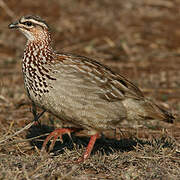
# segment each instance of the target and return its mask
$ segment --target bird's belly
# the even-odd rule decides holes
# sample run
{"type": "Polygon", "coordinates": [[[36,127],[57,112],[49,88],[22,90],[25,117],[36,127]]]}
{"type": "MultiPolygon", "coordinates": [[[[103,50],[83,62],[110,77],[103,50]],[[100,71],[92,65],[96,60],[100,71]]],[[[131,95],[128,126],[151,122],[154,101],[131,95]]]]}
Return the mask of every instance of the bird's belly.
{"type": "Polygon", "coordinates": [[[106,129],[114,129],[126,116],[126,111],[124,107],[121,102],[108,102],[102,99],[101,99],[97,96],[89,94],[87,97],[82,94],[66,92],[64,91],[60,92],[52,89],[50,92],[40,97],[34,98],[35,103],[40,107],[45,109],[61,119],[62,121],[66,122],[71,123],[76,126],[79,127],[86,129],[93,129],[98,131],[102,131],[106,129]]]}

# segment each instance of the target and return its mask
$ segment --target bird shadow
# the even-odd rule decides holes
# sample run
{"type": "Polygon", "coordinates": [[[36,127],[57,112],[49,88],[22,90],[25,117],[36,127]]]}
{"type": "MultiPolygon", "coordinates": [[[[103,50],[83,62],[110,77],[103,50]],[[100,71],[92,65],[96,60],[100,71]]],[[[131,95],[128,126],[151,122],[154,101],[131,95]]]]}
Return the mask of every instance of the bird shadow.
{"type": "MultiPolygon", "coordinates": [[[[99,151],[103,154],[104,154],[108,155],[118,151],[121,152],[126,152],[134,150],[137,144],[139,144],[142,146],[149,145],[153,145],[153,142],[149,141],[141,140],[137,138],[133,137],[121,139],[120,140],[105,138],[107,137],[103,136],[101,138],[97,140],[92,151],[92,155],[93,154],[99,151]]],[[[66,148],[70,150],[73,150],[75,145],[78,147],[87,147],[87,146],[89,142],[90,138],[86,137],[82,137],[76,136],[73,132],[71,135],[71,139],[67,134],[63,135],[63,143],[59,142],[61,141],[56,141],[55,145],[52,151],[50,152],[53,152],[55,156],[56,155],[64,153],[64,148],[66,148]]],[[[38,124],[40,125],[35,125],[30,128],[26,136],[27,139],[32,138],[30,142],[32,146],[35,146],[39,149],[43,148],[42,147],[43,142],[47,136],[43,136],[43,134],[51,133],[54,129],[55,128],[50,126],[44,125],[42,125],[38,124]],[[35,137],[40,136],[39,139],[35,137]]],[[[166,147],[170,145],[163,139],[160,141],[165,141],[163,146],[166,147]]],[[[47,150],[49,148],[50,142],[48,142],[47,146],[47,150]]],[[[163,143],[163,142],[157,142],[159,143],[163,143]]]]}

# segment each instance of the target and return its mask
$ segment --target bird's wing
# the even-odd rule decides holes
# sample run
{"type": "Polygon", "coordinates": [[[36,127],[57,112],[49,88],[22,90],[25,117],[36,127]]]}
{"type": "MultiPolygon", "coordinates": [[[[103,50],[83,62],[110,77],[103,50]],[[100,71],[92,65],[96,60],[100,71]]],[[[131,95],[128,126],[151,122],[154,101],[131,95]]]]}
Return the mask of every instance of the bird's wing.
{"type": "Polygon", "coordinates": [[[114,101],[121,100],[128,97],[136,99],[140,99],[144,98],[143,93],[135,85],[119,74],[115,73],[105,66],[91,59],[81,56],[69,55],[61,54],[57,56],[57,62],[56,60],[57,65],[66,67],[68,69],[74,70],[73,72],[76,77],[80,79],[90,87],[98,87],[98,92],[96,89],[96,93],[100,96],[100,98],[104,99],[108,101],[114,101]]]}

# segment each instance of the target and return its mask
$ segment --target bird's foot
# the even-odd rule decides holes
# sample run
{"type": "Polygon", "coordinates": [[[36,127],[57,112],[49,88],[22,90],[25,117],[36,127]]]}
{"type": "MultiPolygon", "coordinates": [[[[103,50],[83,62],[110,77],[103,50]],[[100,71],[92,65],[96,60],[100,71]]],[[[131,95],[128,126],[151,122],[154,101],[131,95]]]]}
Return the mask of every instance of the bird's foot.
{"type": "Polygon", "coordinates": [[[59,128],[57,129],[56,129],[47,136],[42,146],[41,152],[44,152],[47,144],[49,140],[50,141],[53,137],[53,139],[50,145],[48,152],[50,152],[53,148],[57,139],[58,139],[58,137],[63,144],[63,140],[62,135],[64,134],[68,134],[71,139],[71,132],[75,131],[73,129],[63,128],[59,128]]]}
{"type": "MultiPolygon", "coordinates": [[[[76,131],[76,129],[66,128],[59,128],[55,130],[48,135],[44,142],[42,146],[41,152],[44,152],[47,144],[53,137],[53,139],[50,145],[48,152],[50,152],[53,148],[57,139],[59,138],[62,143],[63,141],[62,135],[64,134],[68,134],[71,139],[71,133],[75,131],[76,131]]],[[[81,163],[85,161],[87,159],[88,159],[91,153],[97,138],[101,137],[100,136],[97,132],[96,134],[92,135],[89,142],[85,152],[84,152],[83,156],[79,158],[79,159],[74,162],[76,163],[81,163]]]]}

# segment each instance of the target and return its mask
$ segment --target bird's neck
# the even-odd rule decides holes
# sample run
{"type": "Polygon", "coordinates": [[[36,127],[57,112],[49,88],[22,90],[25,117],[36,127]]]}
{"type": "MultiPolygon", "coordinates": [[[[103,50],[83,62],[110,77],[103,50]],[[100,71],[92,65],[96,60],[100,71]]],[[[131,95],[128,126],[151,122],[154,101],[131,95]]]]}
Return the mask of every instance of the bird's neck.
{"type": "Polygon", "coordinates": [[[39,50],[40,51],[53,51],[52,48],[51,44],[51,40],[48,38],[49,39],[45,38],[44,38],[42,39],[28,40],[26,44],[26,49],[30,50],[31,51],[39,50]]]}
{"type": "Polygon", "coordinates": [[[54,56],[54,52],[52,48],[50,39],[49,38],[45,38],[47,39],[44,39],[33,41],[28,40],[26,46],[24,53],[24,59],[26,62],[29,58],[30,61],[34,61],[44,64],[49,63],[47,62],[52,61],[53,58],[52,57],[54,56]]]}

